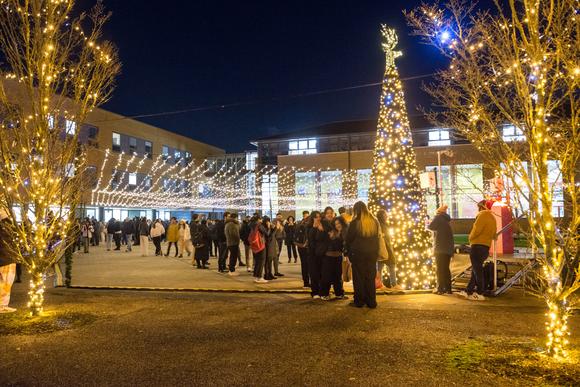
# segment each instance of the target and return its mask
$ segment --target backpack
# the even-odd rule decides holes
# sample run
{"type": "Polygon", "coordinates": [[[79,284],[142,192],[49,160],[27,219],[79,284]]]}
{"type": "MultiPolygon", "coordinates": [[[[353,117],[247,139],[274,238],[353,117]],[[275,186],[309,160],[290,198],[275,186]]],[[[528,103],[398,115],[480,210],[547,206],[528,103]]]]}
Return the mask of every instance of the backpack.
{"type": "Polygon", "coordinates": [[[307,228],[304,224],[300,224],[296,227],[294,235],[294,243],[295,243],[297,247],[304,248],[306,247],[308,238],[307,237],[307,228]]]}
{"type": "Polygon", "coordinates": [[[253,253],[258,253],[264,250],[265,248],[265,243],[263,239],[259,230],[259,226],[256,226],[251,232],[248,239],[250,246],[251,249],[253,253]]]}

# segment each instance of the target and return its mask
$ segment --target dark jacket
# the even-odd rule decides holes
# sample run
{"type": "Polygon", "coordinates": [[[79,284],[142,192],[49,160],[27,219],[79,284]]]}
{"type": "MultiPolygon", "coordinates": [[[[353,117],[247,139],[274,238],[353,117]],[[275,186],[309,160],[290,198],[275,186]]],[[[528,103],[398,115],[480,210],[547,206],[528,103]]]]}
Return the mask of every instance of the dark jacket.
{"type": "Polygon", "coordinates": [[[446,213],[442,213],[436,215],[428,226],[429,230],[434,231],[434,254],[441,254],[454,255],[454,241],[452,229],[450,225],[451,217],[446,213]]]}
{"type": "Polygon", "coordinates": [[[113,234],[119,231],[121,231],[121,227],[120,222],[116,221],[109,221],[107,225],[107,233],[109,234],[113,234]]]}
{"type": "MultiPolygon", "coordinates": [[[[354,219],[349,226],[345,242],[347,253],[350,261],[354,262],[357,261],[364,261],[377,260],[379,253],[379,234],[368,237],[363,237],[358,230],[358,219],[354,219]]],[[[377,223],[377,230],[379,226],[377,223]]]]}
{"type": "Polygon", "coordinates": [[[240,229],[240,238],[244,244],[248,245],[249,244],[248,239],[251,232],[251,228],[249,222],[245,221],[243,221],[241,226],[240,229]]]}
{"type": "Polygon", "coordinates": [[[395,257],[393,249],[388,230],[387,224],[379,222],[380,227],[382,232],[385,243],[386,248],[389,255],[389,260],[393,259],[394,261],[395,257]]]}
{"type": "Polygon", "coordinates": [[[149,227],[146,220],[144,218],[139,224],[139,234],[142,236],[148,236],[149,234],[149,227]]]}
{"type": "Polygon", "coordinates": [[[215,229],[216,233],[217,241],[221,243],[225,243],[226,242],[225,229],[225,221],[221,220],[216,223],[215,229]]]}
{"type": "Polygon", "coordinates": [[[284,226],[285,236],[285,241],[288,245],[293,243],[294,241],[294,236],[296,228],[296,224],[291,224],[293,225],[287,224],[284,226]]]}
{"type": "Polygon", "coordinates": [[[308,245],[309,253],[311,257],[318,256],[325,256],[329,246],[330,242],[329,232],[331,228],[329,223],[323,220],[322,221],[323,230],[322,231],[317,228],[313,227],[309,229],[308,240],[308,245]]]}
{"type": "Polygon", "coordinates": [[[238,221],[230,219],[226,223],[224,228],[224,232],[226,237],[226,242],[228,247],[234,246],[238,246],[240,242],[240,226],[238,221]]]}
{"type": "Polygon", "coordinates": [[[122,230],[123,234],[128,235],[129,235],[135,234],[135,225],[133,221],[129,219],[124,221],[122,226],[122,230]]]}

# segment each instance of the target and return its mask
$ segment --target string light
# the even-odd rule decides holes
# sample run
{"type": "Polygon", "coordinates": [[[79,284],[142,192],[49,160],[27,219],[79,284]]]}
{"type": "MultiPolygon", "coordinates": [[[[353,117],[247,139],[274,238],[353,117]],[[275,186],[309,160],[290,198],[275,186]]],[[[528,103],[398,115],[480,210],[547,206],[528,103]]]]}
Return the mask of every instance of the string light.
{"type": "Polygon", "coordinates": [[[386,58],[386,68],[383,83],[376,140],[375,145],[369,195],[369,207],[374,213],[383,208],[387,213],[387,221],[397,265],[398,283],[408,289],[431,288],[434,281],[431,244],[431,236],[425,228],[426,212],[424,200],[421,190],[410,128],[404,100],[404,95],[395,60],[401,53],[395,50],[398,40],[395,30],[382,25],[381,30],[383,41],[382,45],[386,58]]]}

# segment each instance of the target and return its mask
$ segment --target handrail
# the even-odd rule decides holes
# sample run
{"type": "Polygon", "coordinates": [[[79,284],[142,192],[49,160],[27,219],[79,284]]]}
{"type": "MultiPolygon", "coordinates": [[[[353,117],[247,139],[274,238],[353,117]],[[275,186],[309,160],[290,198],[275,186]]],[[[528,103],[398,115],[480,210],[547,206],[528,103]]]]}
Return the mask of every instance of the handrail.
{"type": "Polygon", "coordinates": [[[518,220],[523,218],[526,213],[522,213],[521,215],[516,218],[513,219],[506,225],[495,234],[494,235],[494,239],[495,239],[501,234],[504,232],[518,220]]]}

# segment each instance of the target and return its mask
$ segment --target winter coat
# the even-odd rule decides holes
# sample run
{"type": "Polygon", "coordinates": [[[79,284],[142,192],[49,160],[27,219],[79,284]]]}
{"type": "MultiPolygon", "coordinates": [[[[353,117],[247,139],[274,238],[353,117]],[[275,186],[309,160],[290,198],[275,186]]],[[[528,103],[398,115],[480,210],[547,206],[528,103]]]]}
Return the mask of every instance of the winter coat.
{"type": "Polygon", "coordinates": [[[121,231],[121,226],[120,222],[116,221],[109,221],[107,225],[107,233],[110,234],[114,234],[121,231]]]}
{"type": "Polygon", "coordinates": [[[168,226],[166,234],[166,238],[165,238],[167,242],[177,242],[179,238],[179,232],[178,225],[177,223],[173,223],[168,226]]]}
{"type": "Polygon", "coordinates": [[[276,230],[274,229],[268,229],[270,230],[266,230],[265,240],[266,244],[267,256],[270,259],[276,259],[278,256],[279,251],[278,248],[278,243],[276,237],[276,230]]]}
{"type": "Polygon", "coordinates": [[[6,266],[11,264],[16,263],[11,257],[11,255],[7,246],[10,243],[12,243],[9,230],[10,224],[10,218],[6,218],[0,221],[0,266],[6,266]]]}
{"type": "Polygon", "coordinates": [[[88,238],[92,238],[92,237],[94,230],[93,226],[91,224],[83,223],[83,225],[81,227],[81,236],[84,237],[88,238]]]}
{"type": "Polygon", "coordinates": [[[189,225],[185,224],[185,227],[179,225],[178,234],[179,240],[187,241],[191,239],[191,234],[189,225]]]}
{"type": "Polygon", "coordinates": [[[312,257],[316,256],[320,257],[325,255],[328,250],[330,239],[329,232],[331,228],[329,223],[323,220],[322,223],[323,230],[313,227],[309,229],[308,240],[309,255],[312,257]]]}
{"type": "Polygon", "coordinates": [[[123,222],[122,229],[123,234],[128,235],[136,234],[135,233],[135,225],[133,221],[131,220],[126,220],[123,222]]]}
{"type": "Polygon", "coordinates": [[[379,221],[379,224],[383,238],[384,240],[388,255],[388,260],[394,260],[395,258],[394,252],[392,246],[392,245],[389,234],[387,224],[379,221]]]}
{"type": "Polygon", "coordinates": [[[152,238],[158,237],[162,236],[165,232],[165,229],[161,223],[154,223],[151,227],[150,234],[152,238]]]}
{"type": "Polygon", "coordinates": [[[450,225],[451,217],[446,213],[440,213],[435,216],[429,225],[428,229],[434,232],[434,254],[439,254],[454,255],[454,242],[453,233],[452,229],[450,225]]]}
{"type": "Polygon", "coordinates": [[[217,224],[215,223],[207,227],[208,229],[208,234],[211,240],[216,241],[218,240],[217,233],[217,224]]]}
{"type": "Polygon", "coordinates": [[[288,246],[294,242],[294,236],[296,228],[296,224],[291,224],[293,225],[287,224],[284,226],[285,236],[285,241],[288,246]]]}
{"type": "Polygon", "coordinates": [[[226,240],[227,247],[239,245],[240,241],[240,226],[237,220],[228,220],[225,225],[224,230],[226,240]]]}
{"type": "Polygon", "coordinates": [[[356,261],[369,263],[371,261],[376,261],[379,255],[379,235],[378,233],[374,235],[366,237],[362,236],[359,231],[357,226],[360,221],[354,218],[348,228],[345,244],[349,259],[352,263],[356,261]]]}
{"type": "Polygon", "coordinates": [[[241,226],[240,229],[240,238],[243,242],[243,243],[247,245],[249,244],[248,239],[251,232],[251,228],[249,222],[245,221],[243,221],[241,226]]]}
{"type": "Polygon", "coordinates": [[[146,220],[142,220],[139,225],[139,234],[142,236],[148,236],[149,234],[149,227],[146,220]]]}
{"type": "Polygon", "coordinates": [[[225,221],[221,220],[216,223],[215,228],[216,237],[218,242],[226,242],[225,227],[225,221]]]}
{"type": "Polygon", "coordinates": [[[492,211],[488,210],[484,210],[479,212],[476,218],[475,222],[469,235],[469,243],[472,245],[484,245],[489,247],[497,231],[497,226],[495,216],[492,211]]]}

